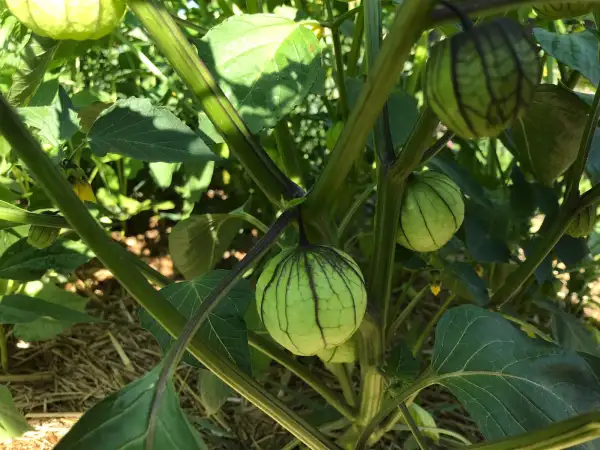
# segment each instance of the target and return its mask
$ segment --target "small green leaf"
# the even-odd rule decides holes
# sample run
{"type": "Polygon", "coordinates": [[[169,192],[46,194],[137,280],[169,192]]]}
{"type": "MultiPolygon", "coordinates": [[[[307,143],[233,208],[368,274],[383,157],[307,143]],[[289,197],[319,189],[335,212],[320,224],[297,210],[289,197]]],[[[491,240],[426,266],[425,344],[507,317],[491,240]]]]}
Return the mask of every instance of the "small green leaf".
{"type": "Polygon", "coordinates": [[[1,297],[0,306],[0,324],[14,324],[29,323],[42,318],[48,318],[72,324],[79,323],[100,323],[104,321],[58,304],[21,294],[12,294],[1,297]]]}
{"type": "Polygon", "coordinates": [[[37,249],[29,245],[26,238],[22,238],[9,246],[0,258],[0,278],[12,279],[22,281],[30,281],[38,279],[50,269],[62,274],[68,274],[72,272],[78,267],[87,262],[94,256],[82,242],[59,239],[49,247],[42,249],[37,249]]]}
{"type": "Polygon", "coordinates": [[[218,159],[209,149],[198,135],[166,108],[153,106],[149,100],[140,98],[130,98],[125,100],[119,100],[109,108],[103,111],[92,126],[89,135],[92,151],[99,156],[103,156],[109,153],[115,153],[145,161],[166,162],[205,161],[218,159]]]}
{"type": "MultiPolygon", "coordinates": [[[[436,428],[437,426],[435,420],[431,414],[426,410],[417,404],[412,402],[408,408],[411,415],[417,426],[427,428],[436,428]]],[[[422,434],[431,438],[435,443],[439,443],[439,432],[434,430],[428,430],[426,429],[422,431],[422,434]]],[[[403,417],[402,423],[406,423],[406,421],[403,417]]]]}
{"type": "Polygon", "coordinates": [[[266,127],[272,127],[284,116],[292,111],[305,98],[316,79],[320,66],[320,46],[318,40],[308,27],[289,19],[269,14],[232,16],[210,30],[198,44],[200,54],[217,80],[220,86],[248,125],[251,131],[255,133],[266,127]]]}
{"type": "Polygon", "coordinates": [[[17,106],[26,106],[34,95],[44,77],[45,73],[55,54],[59,46],[59,42],[49,38],[42,37],[32,34],[30,38],[22,52],[18,66],[12,77],[13,81],[8,97],[10,103],[17,106]]]}
{"type": "Polygon", "coordinates": [[[71,103],[65,91],[61,88],[59,94],[51,105],[47,106],[31,106],[20,108],[19,112],[27,125],[38,130],[39,135],[42,141],[51,145],[57,147],[63,142],[69,140],[79,129],[79,119],[76,113],[71,107],[71,103]]]}
{"type": "MultiPolygon", "coordinates": [[[[249,282],[243,279],[234,286],[209,316],[200,328],[198,334],[203,342],[217,353],[229,358],[245,371],[251,373],[246,327],[244,320],[244,315],[254,295],[249,282]]],[[[161,294],[185,317],[190,317],[216,286],[228,275],[228,271],[216,270],[190,281],[186,281],[172,284],[160,290],[161,294]]],[[[140,322],[145,329],[151,332],[164,351],[168,350],[172,342],[172,338],[145,310],[140,310],[140,322]]],[[[200,367],[200,363],[188,353],[183,360],[187,363],[194,366],[200,367]]]]}
{"type": "MultiPolygon", "coordinates": [[[[155,394],[155,390],[162,366],[160,364],[143,377],[135,381],[119,391],[106,397],[99,403],[85,413],[55,448],[55,450],[101,450],[112,449],[145,450],[150,412],[155,394]]],[[[185,450],[204,450],[208,448],[188,421],[180,406],[173,383],[169,381],[159,410],[153,445],[154,449],[185,450]]]]}
{"type": "MultiPolygon", "coordinates": [[[[25,284],[22,288],[21,292],[27,295],[79,312],[83,313],[88,300],[83,297],[62,289],[51,283],[44,283],[40,281],[33,281],[25,284]]],[[[45,340],[51,339],[60,333],[72,326],[73,322],[66,321],[61,318],[57,319],[49,317],[42,317],[28,323],[15,324],[13,328],[13,332],[16,338],[29,342],[45,340]]]]}
{"type": "MultiPolygon", "coordinates": [[[[432,370],[440,377],[438,382],[451,390],[468,412],[486,438],[491,440],[535,430],[551,424],[600,407],[600,381],[586,360],[576,353],[540,339],[532,339],[500,315],[474,306],[461,306],[448,310],[437,325],[432,361],[432,370]]],[[[599,449],[600,444],[595,441],[578,448],[599,449]]]]}
{"type": "Polygon", "coordinates": [[[489,296],[486,284],[484,280],[478,276],[476,271],[470,264],[462,262],[449,262],[445,264],[443,274],[442,272],[443,285],[447,285],[455,294],[466,298],[482,306],[486,306],[489,302],[489,296]]]}
{"type": "Polygon", "coordinates": [[[413,382],[417,379],[420,372],[420,362],[413,354],[404,341],[399,341],[392,349],[389,354],[385,359],[384,363],[381,368],[381,372],[385,375],[388,380],[389,387],[393,390],[400,390],[413,382]]]}
{"type": "Polygon", "coordinates": [[[6,386],[0,386],[0,440],[2,441],[13,438],[17,438],[21,436],[26,432],[32,429],[24,417],[17,409],[13,401],[12,396],[9,390],[6,386]]]}
{"type": "Polygon", "coordinates": [[[170,254],[176,267],[188,280],[209,272],[217,262],[221,260],[224,253],[240,230],[242,221],[238,216],[231,214],[206,214],[198,216],[193,216],[178,223],[172,230],[168,238],[170,254]]]}
{"type": "Polygon", "coordinates": [[[481,263],[486,262],[501,263],[509,261],[510,255],[510,251],[507,245],[501,240],[491,234],[491,228],[483,224],[477,217],[473,217],[469,214],[467,214],[463,223],[465,234],[467,248],[470,254],[476,261],[481,263]]]}
{"type": "Polygon", "coordinates": [[[590,81],[597,86],[600,81],[600,65],[598,61],[598,38],[589,30],[578,32],[564,34],[560,33],[554,33],[541,28],[535,28],[533,30],[535,37],[544,51],[569,67],[579,72],[590,81]]]}
{"type": "Polygon", "coordinates": [[[219,411],[229,397],[233,394],[233,390],[229,386],[224,383],[210,371],[205,369],[200,369],[199,379],[200,397],[206,413],[209,416],[219,411]]]}

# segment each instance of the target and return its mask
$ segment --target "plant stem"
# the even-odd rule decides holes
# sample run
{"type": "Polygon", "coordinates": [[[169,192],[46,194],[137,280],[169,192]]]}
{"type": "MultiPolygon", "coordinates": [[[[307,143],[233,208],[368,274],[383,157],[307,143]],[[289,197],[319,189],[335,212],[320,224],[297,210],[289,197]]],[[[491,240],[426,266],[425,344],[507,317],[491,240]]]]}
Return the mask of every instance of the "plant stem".
{"type": "Polygon", "coordinates": [[[600,115],[600,88],[596,90],[591,107],[591,113],[586,124],[581,141],[577,158],[569,170],[566,177],[566,184],[565,203],[573,205],[575,201],[579,198],[579,183],[584,172],[586,164],[594,137],[600,115]]]}
{"type": "Polygon", "coordinates": [[[302,175],[302,171],[299,160],[300,152],[292,135],[290,129],[287,119],[283,118],[276,125],[273,130],[274,135],[285,174],[295,183],[300,186],[304,186],[302,175]]]}
{"type": "Polygon", "coordinates": [[[338,230],[338,235],[341,239],[349,224],[351,223],[354,216],[359,209],[364,203],[373,193],[376,187],[376,184],[370,184],[354,201],[344,217],[340,223],[338,230]]]}
{"type": "Polygon", "coordinates": [[[277,218],[275,222],[257,244],[252,247],[246,255],[210,293],[203,301],[187,322],[185,327],[163,359],[161,372],[155,388],[153,401],[149,419],[146,441],[146,450],[152,450],[154,443],[154,436],[164,395],[175,370],[185,354],[189,343],[211,313],[225,297],[239,279],[251,268],[275,245],[277,240],[287,227],[297,216],[297,210],[287,210],[277,218]]]}
{"type": "Polygon", "coordinates": [[[421,301],[425,296],[425,294],[430,287],[426,286],[417,293],[406,307],[402,311],[394,321],[388,328],[386,342],[389,342],[394,336],[400,327],[404,322],[408,318],[415,308],[421,301]]]}
{"type": "Polygon", "coordinates": [[[351,381],[349,372],[346,364],[342,363],[326,363],[325,366],[337,379],[339,383],[342,390],[343,396],[349,406],[355,407],[357,403],[357,399],[351,381]]]}
{"type": "Polygon", "coordinates": [[[381,50],[363,87],[355,105],[324,169],[307,198],[306,205],[313,212],[330,210],[339,193],[339,188],[345,180],[355,161],[361,155],[367,137],[398,79],[416,36],[420,33],[435,0],[405,0],[401,6],[388,35],[381,46],[381,50]]]}
{"type": "Polygon", "coordinates": [[[402,402],[399,407],[406,422],[409,428],[421,450],[427,450],[428,447],[415,422],[408,408],[404,402],[402,402]]]}
{"type": "Polygon", "coordinates": [[[0,220],[16,223],[14,225],[21,224],[38,225],[53,228],[71,228],[68,222],[63,217],[54,215],[33,213],[22,209],[12,205],[6,206],[0,204],[0,220]]]}
{"type": "Polygon", "coordinates": [[[337,393],[329,389],[322,381],[311,372],[309,368],[299,362],[291,357],[283,350],[268,340],[253,332],[248,332],[248,341],[250,345],[271,358],[297,376],[313,389],[341,414],[352,422],[356,420],[356,411],[341,399],[337,393]]]}
{"type": "Polygon", "coordinates": [[[453,139],[455,135],[452,131],[446,131],[443,136],[436,141],[431,147],[424,152],[422,160],[421,159],[421,164],[426,164],[427,161],[434,157],[446,148],[449,141],[453,139]]]}
{"type": "Polygon", "coordinates": [[[360,51],[362,44],[364,32],[364,11],[361,6],[355,21],[355,26],[350,50],[347,57],[347,77],[352,78],[358,74],[358,62],[360,55],[360,51]]]}
{"type": "Polygon", "coordinates": [[[142,64],[146,66],[150,72],[162,81],[167,81],[167,78],[153,62],[140,50],[135,46],[127,36],[123,35],[120,31],[116,31],[115,35],[119,41],[129,48],[138,58],[142,64]]]}
{"type": "Polygon", "coordinates": [[[379,370],[379,366],[383,358],[383,348],[381,334],[382,332],[380,327],[368,313],[364,319],[359,329],[359,333],[357,337],[358,351],[361,375],[361,390],[359,415],[357,419],[357,424],[361,427],[365,427],[378,412],[385,392],[385,380],[379,370]]]}
{"type": "Polygon", "coordinates": [[[245,124],[234,107],[224,94],[207,68],[199,57],[196,49],[186,38],[162,3],[151,0],[128,0],[128,5],[145,27],[159,49],[186,84],[199,104],[225,140],[234,154],[250,175],[254,181],[273,203],[282,207],[286,200],[302,196],[304,192],[283,174],[262,148],[245,124]]]}
{"type": "Polygon", "coordinates": [[[430,320],[425,328],[417,340],[413,348],[413,355],[416,357],[419,353],[426,339],[430,334],[433,329],[441,317],[446,311],[449,306],[454,299],[455,295],[451,294],[442,305],[436,312],[435,316],[430,320]]]}
{"type": "MultiPolygon", "coordinates": [[[[339,111],[341,118],[345,121],[348,116],[349,110],[347,92],[346,88],[344,70],[343,53],[339,34],[339,30],[337,26],[332,26],[331,31],[334,52],[336,81],[339,95],[339,111]]],[[[325,5],[329,21],[333,24],[335,19],[332,4],[332,0],[324,0],[325,5]]]]}
{"type": "Polygon", "coordinates": [[[8,371],[8,352],[6,334],[4,325],[0,325],[0,366],[4,372],[8,371]]]}
{"type": "MultiPolygon", "coordinates": [[[[150,314],[171,336],[177,337],[185,326],[185,318],[153,288],[139,271],[133,270],[125,255],[126,250],[107,236],[104,230],[89,213],[85,206],[74,193],[70,185],[24,125],[17,114],[0,94],[0,132],[7,140],[15,153],[26,164],[52,201],[62,212],[66,219],[105,266],[113,273],[115,277],[150,314]]],[[[189,347],[190,353],[219,378],[309,446],[316,449],[329,450],[336,447],[324,436],[276,398],[265,391],[260,385],[228,359],[216,354],[199,339],[195,337],[189,347]]]]}
{"type": "Polygon", "coordinates": [[[511,450],[515,449],[524,450],[557,450],[569,448],[576,446],[600,437],[600,411],[594,411],[589,413],[580,415],[566,420],[554,423],[541,429],[522,434],[518,436],[511,436],[495,442],[471,445],[463,448],[471,450],[511,450]]]}

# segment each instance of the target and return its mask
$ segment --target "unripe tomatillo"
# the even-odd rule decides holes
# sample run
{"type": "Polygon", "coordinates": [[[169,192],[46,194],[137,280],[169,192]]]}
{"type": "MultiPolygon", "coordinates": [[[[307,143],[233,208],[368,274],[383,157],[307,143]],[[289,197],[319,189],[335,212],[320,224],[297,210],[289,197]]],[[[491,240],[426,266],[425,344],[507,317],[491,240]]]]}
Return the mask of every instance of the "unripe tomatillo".
{"type": "Polygon", "coordinates": [[[541,62],[536,46],[520,24],[508,18],[500,18],[454,35],[433,46],[426,68],[424,92],[428,103],[444,124],[459,136],[468,139],[497,136],[523,114],[532,99],[535,88],[540,81],[542,72],[541,62]]]}
{"type": "Polygon", "coordinates": [[[267,264],[257,282],[256,291],[258,314],[272,338],[291,352],[298,355],[314,355],[323,350],[341,345],[357,331],[366,311],[367,298],[363,275],[355,261],[347,254],[330,246],[314,245],[301,245],[297,247],[282,251],[267,264]]]}

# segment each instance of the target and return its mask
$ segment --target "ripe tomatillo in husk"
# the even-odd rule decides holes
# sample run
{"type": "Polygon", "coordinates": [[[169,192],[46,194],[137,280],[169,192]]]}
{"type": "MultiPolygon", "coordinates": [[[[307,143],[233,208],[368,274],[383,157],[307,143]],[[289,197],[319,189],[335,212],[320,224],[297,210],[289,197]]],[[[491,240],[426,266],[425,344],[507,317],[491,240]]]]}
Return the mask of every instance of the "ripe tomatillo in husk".
{"type": "Polygon", "coordinates": [[[403,200],[397,237],[397,242],[408,249],[420,252],[429,252],[437,250],[447,243],[460,227],[464,218],[464,203],[460,189],[448,176],[432,171],[411,176],[406,185],[403,200]]]}
{"type": "Polygon", "coordinates": [[[363,275],[355,261],[347,254],[333,247],[320,245],[301,244],[297,247],[284,250],[267,263],[257,282],[256,291],[258,314],[272,338],[291,352],[298,355],[314,355],[326,349],[334,348],[346,342],[358,330],[366,311],[367,298],[363,275]]]}
{"type": "Polygon", "coordinates": [[[126,0],[5,0],[8,8],[17,18],[22,23],[38,35],[58,40],[95,40],[107,35],[120,23],[124,16],[126,8],[126,0]]]}
{"type": "Polygon", "coordinates": [[[521,116],[531,101],[542,74],[542,65],[536,46],[520,24],[508,18],[501,18],[464,31],[448,38],[433,46],[426,68],[424,92],[428,103],[444,125],[461,137],[468,139],[497,136],[521,116]]]}

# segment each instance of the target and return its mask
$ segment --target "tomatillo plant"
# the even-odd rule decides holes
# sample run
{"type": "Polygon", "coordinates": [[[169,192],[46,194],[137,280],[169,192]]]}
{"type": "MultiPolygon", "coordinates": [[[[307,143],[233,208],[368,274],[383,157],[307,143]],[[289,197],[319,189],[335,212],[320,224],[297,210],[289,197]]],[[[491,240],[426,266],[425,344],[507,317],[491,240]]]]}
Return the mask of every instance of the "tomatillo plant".
{"type": "MultiPolygon", "coordinates": [[[[91,0],[0,0],[0,319],[0,363],[9,371],[12,337],[28,341],[50,339],[79,321],[100,328],[99,319],[54,297],[31,294],[32,281],[59,290],[77,268],[96,257],[136,301],[140,325],[155,338],[164,355],[154,368],[92,406],[59,442],[56,449],[198,449],[230,446],[292,449],[439,448],[524,449],[599,448],[600,366],[597,333],[600,228],[596,226],[600,176],[597,135],[600,107],[597,1],[429,0],[334,2],[330,0],[275,1],[91,0]],[[158,234],[177,271],[173,274],[159,272],[113,239],[158,234]],[[253,420],[255,407],[288,432],[246,439],[247,433],[231,433],[230,418],[253,420]],[[188,366],[194,407],[180,407],[178,367],[188,366]],[[28,325],[35,320],[53,324],[41,334],[28,325]],[[139,231],[141,218],[158,225],[139,231]]],[[[28,426],[7,394],[0,416],[11,438],[22,434],[28,426]]]]}

